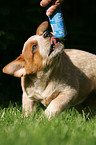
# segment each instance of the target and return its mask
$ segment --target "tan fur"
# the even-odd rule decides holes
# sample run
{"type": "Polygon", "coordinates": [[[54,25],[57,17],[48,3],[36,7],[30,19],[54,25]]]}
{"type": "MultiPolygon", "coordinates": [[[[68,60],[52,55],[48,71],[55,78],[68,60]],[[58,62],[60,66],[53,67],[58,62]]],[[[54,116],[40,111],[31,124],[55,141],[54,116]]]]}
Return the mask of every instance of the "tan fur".
{"type": "Polygon", "coordinates": [[[21,55],[17,59],[6,66],[3,70],[4,74],[5,73],[11,74],[18,77],[21,77],[21,81],[23,93],[22,101],[23,105],[23,109],[26,113],[27,114],[32,111],[33,106],[35,102],[40,103],[47,107],[45,111],[45,114],[49,117],[54,116],[59,113],[63,110],[71,106],[73,106],[77,105],[81,103],[87,98],[90,93],[91,92],[96,89],[96,55],[90,54],[90,53],[79,50],[71,49],[70,50],[66,49],[65,48],[63,52],[64,45],[60,43],[55,44],[55,49],[49,56],[49,54],[51,47],[51,36],[44,38],[44,32],[47,28],[49,23],[45,22],[38,27],[37,31],[37,35],[35,35],[31,37],[25,42],[23,50],[21,55]],[[36,48],[33,52],[33,47],[35,43],[36,44],[36,48]]]}
{"type": "Polygon", "coordinates": [[[38,43],[37,41],[33,41],[27,44],[26,45],[24,49],[23,54],[22,54],[25,61],[25,69],[27,74],[29,74],[37,72],[37,71],[42,69],[43,68],[42,61],[43,63],[43,59],[39,52],[38,43]],[[32,54],[32,46],[35,44],[37,44],[37,48],[32,54]]]}
{"type": "Polygon", "coordinates": [[[10,63],[6,66],[3,68],[3,72],[8,74],[13,75],[17,77],[20,77],[25,74],[25,62],[21,54],[17,59],[10,63]]]}

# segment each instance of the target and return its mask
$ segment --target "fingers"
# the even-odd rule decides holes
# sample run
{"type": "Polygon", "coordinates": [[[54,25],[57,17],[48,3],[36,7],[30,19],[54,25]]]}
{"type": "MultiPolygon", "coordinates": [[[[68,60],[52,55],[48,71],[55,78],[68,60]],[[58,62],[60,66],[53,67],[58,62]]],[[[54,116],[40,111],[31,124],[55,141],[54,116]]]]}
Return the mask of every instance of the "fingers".
{"type": "Polygon", "coordinates": [[[42,7],[46,7],[49,3],[53,1],[53,3],[57,4],[60,3],[60,4],[65,0],[42,0],[40,3],[40,4],[42,7]]]}
{"type": "Polygon", "coordinates": [[[45,7],[52,1],[54,0],[42,0],[40,3],[40,5],[43,7],[45,7]]]}
{"type": "Polygon", "coordinates": [[[53,1],[52,5],[50,6],[46,13],[47,16],[53,15],[52,14],[57,8],[64,0],[42,0],[40,3],[40,4],[42,7],[46,7],[49,3],[53,1]]]}

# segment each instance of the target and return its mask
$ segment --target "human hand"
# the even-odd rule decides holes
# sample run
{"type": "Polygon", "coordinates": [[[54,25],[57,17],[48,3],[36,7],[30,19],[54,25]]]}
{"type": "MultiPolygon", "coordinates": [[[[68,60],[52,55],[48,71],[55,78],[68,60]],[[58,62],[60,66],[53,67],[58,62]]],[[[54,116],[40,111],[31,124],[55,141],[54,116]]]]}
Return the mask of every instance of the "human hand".
{"type": "Polygon", "coordinates": [[[52,5],[50,6],[46,12],[47,17],[48,16],[52,15],[52,14],[57,8],[64,0],[42,0],[40,3],[40,4],[42,7],[46,7],[49,3],[53,1],[52,5]]]}

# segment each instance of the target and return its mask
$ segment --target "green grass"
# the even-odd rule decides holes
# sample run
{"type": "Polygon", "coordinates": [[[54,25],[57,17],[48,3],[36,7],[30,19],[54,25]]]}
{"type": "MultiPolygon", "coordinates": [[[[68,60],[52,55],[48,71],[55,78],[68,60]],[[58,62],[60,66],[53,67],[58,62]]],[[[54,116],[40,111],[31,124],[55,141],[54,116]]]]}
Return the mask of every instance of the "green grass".
{"type": "Polygon", "coordinates": [[[24,114],[22,114],[21,107],[15,106],[17,107],[13,107],[12,105],[5,109],[0,109],[0,145],[96,145],[96,118],[94,117],[90,117],[90,114],[85,114],[84,112],[80,114],[74,109],[74,108],[66,110],[56,117],[51,119],[49,122],[48,119],[42,115],[43,111],[42,109],[38,111],[35,113],[30,114],[28,117],[24,117],[24,114]]]}

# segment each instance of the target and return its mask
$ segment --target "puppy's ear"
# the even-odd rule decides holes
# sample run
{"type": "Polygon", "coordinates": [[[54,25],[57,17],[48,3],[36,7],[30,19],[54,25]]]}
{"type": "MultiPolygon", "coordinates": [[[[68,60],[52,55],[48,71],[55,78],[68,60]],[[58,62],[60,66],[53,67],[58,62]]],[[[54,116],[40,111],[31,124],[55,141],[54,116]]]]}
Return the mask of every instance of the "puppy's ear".
{"type": "Polygon", "coordinates": [[[48,23],[49,22],[45,21],[37,28],[36,35],[40,35],[39,36],[43,34],[43,32],[47,30],[48,28],[48,23]]]}
{"type": "Polygon", "coordinates": [[[20,56],[15,60],[10,63],[3,68],[3,72],[17,77],[21,77],[21,76],[25,75],[25,62],[23,58],[22,59],[22,55],[20,56]]]}

